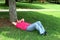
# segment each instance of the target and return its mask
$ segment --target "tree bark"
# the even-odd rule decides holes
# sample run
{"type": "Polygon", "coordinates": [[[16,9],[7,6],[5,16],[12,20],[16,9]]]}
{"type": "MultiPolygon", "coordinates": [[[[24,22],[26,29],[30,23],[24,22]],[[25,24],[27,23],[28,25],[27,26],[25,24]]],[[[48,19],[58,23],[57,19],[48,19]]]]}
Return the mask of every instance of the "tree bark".
{"type": "Polygon", "coordinates": [[[43,3],[47,0],[40,0],[41,2],[42,3],[43,3]]]}
{"type": "Polygon", "coordinates": [[[17,16],[16,9],[16,1],[14,0],[9,0],[9,8],[10,20],[12,22],[17,20],[17,16]]]}
{"type": "MultiPolygon", "coordinates": [[[[5,0],[5,5],[9,6],[9,0],[5,0]]],[[[15,0],[17,2],[20,0],[15,0]]]]}

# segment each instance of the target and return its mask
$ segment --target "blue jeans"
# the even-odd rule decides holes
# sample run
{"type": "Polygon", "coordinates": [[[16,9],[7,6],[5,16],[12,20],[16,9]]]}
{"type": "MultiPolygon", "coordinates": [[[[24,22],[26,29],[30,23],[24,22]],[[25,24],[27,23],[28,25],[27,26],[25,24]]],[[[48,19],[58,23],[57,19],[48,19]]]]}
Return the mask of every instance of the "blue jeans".
{"type": "Polygon", "coordinates": [[[36,29],[37,30],[38,30],[40,34],[42,34],[46,31],[45,30],[43,26],[40,21],[38,21],[36,22],[31,24],[27,27],[27,31],[32,31],[36,29]]]}

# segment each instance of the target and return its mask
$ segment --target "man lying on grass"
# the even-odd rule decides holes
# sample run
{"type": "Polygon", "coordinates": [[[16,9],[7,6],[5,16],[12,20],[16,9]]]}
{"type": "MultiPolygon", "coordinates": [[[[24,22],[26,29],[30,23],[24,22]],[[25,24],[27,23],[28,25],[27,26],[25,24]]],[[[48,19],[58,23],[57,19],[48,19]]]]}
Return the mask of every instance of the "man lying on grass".
{"type": "Polygon", "coordinates": [[[43,26],[40,21],[38,21],[34,23],[30,24],[30,23],[24,21],[24,19],[20,19],[22,20],[17,20],[16,22],[12,22],[12,24],[16,26],[16,28],[18,28],[22,30],[31,31],[36,30],[34,29],[38,30],[41,35],[46,35],[46,32],[43,26]]]}

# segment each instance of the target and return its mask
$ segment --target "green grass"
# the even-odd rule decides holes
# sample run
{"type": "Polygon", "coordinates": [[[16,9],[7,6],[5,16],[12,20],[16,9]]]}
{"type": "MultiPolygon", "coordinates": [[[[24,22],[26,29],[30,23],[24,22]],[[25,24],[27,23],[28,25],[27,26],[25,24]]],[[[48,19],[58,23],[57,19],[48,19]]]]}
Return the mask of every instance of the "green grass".
{"type": "Polygon", "coordinates": [[[0,3],[0,9],[8,9],[9,7],[4,4],[6,3],[0,3]]]}
{"type": "MultiPolygon", "coordinates": [[[[60,40],[60,12],[59,11],[55,11],[49,12],[51,11],[46,12],[42,11],[44,12],[33,12],[29,11],[31,12],[20,12],[16,13],[18,14],[18,19],[25,18],[25,21],[32,23],[37,21],[41,21],[45,28],[47,32],[47,35],[46,36],[42,36],[37,32],[39,31],[34,30],[36,31],[31,32],[23,31],[14,27],[15,26],[9,25],[11,26],[7,25],[0,27],[0,40],[60,40]]],[[[5,13],[0,12],[0,17],[3,17],[8,19],[9,17],[9,16],[8,12],[3,12],[5,13]]]]}
{"type": "MultiPolygon", "coordinates": [[[[59,9],[60,11],[60,5],[58,4],[45,3],[46,4],[36,3],[23,3],[17,2],[16,5],[17,8],[21,8],[30,9],[59,9]]],[[[10,8],[3,3],[0,3],[0,9],[7,9],[10,8]]]]}
{"type": "Polygon", "coordinates": [[[5,0],[0,0],[0,2],[5,2],[5,0]]]}
{"type": "Polygon", "coordinates": [[[45,9],[43,7],[36,4],[30,3],[21,3],[17,2],[17,6],[18,8],[22,8],[33,9],[45,9]]]}
{"type": "Polygon", "coordinates": [[[18,1],[17,6],[17,7],[24,8],[36,9],[60,9],[60,5],[59,4],[55,4],[47,3],[42,4],[40,3],[19,3],[18,1]]]}

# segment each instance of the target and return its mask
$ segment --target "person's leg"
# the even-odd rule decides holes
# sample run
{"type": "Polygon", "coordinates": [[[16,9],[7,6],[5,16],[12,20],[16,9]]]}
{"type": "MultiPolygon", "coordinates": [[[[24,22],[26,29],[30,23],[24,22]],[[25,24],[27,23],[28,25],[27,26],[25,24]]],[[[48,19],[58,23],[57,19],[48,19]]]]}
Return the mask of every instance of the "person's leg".
{"type": "Polygon", "coordinates": [[[35,26],[36,30],[38,30],[40,34],[44,34],[45,30],[44,32],[43,29],[41,28],[42,27],[37,24],[36,25],[35,23],[36,27],[35,26]]]}
{"type": "Polygon", "coordinates": [[[31,24],[27,27],[27,31],[31,31],[35,30],[35,26],[36,26],[34,22],[33,24],[31,24]]]}
{"type": "Polygon", "coordinates": [[[38,30],[40,34],[43,34],[44,32],[42,28],[42,26],[41,28],[39,24],[38,26],[38,22],[36,22],[34,23],[29,26],[28,25],[27,31],[33,31],[34,29],[38,30]]]}
{"type": "Polygon", "coordinates": [[[45,30],[41,22],[40,21],[36,21],[38,22],[34,22],[39,25],[42,30],[39,31],[45,32],[45,30]]]}

